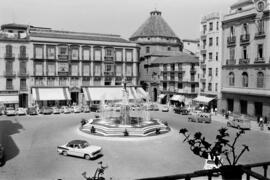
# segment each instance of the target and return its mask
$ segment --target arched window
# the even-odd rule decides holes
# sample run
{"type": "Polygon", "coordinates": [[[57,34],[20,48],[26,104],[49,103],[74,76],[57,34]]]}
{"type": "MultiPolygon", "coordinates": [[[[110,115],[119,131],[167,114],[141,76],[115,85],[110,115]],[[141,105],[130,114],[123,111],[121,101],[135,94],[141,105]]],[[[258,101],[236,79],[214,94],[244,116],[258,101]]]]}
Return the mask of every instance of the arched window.
{"type": "Polygon", "coordinates": [[[234,86],[235,76],[234,78],[234,74],[235,73],[231,72],[229,74],[229,86],[234,86]]]}
{"type": "Polygon", "coordinates": [[[242,75],[242,83],[243,87],[248,87],[248,76],[247,72],[243,72],[242,75]]]}
{"type": "Polygon", "coordinates": [[[264,73],[262,72],[258,72],[257,75],[257,87],[259,88],[263,88],[264,86],[264,73]]]}

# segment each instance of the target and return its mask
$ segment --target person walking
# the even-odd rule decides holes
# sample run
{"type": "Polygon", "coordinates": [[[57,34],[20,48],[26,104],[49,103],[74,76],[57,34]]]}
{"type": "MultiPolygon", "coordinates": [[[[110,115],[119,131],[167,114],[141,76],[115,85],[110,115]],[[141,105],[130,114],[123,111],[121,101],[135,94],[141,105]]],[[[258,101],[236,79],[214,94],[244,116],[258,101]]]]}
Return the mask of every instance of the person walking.
{"type": "Polygon", "coordinates": [[[262,130],[264,130],[264,120],[262,116],[261,116],[259,120],[260,128],[262,130]]]}

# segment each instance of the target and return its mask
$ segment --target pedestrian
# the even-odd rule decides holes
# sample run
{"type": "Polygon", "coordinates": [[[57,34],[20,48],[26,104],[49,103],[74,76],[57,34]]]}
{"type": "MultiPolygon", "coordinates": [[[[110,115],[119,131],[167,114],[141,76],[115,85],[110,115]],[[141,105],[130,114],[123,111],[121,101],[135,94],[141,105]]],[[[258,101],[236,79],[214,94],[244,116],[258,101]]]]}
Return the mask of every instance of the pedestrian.
{"type": "Polygon", "coordinates": [[[260,116],[257,116],[257,121],[259,127],[260,123],[259,125],[260,122],[260,116]]]}
{"type": "Polygon", "coordinates": [[[264,118],[264,124],[268,124],[268,120],[266,115],[264,118]]]}
{"type": "Polygon", "coordinates": [[[261,116],[259,120],[260,128],[262,131],[264,128],[264,120],[262,116],[261,116]]]}

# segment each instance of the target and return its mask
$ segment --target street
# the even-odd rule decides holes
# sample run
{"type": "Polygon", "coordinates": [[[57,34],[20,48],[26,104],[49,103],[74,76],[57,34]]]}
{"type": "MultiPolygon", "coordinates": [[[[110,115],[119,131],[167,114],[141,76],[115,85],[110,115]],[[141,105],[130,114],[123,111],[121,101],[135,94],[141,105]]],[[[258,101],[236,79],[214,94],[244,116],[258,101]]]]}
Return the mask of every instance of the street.
{"type": "MultiPolygon", "coordinates": [[[[152,112],[152,116],[168,122],[169,126],[173,129],[170,133],[158,136],[142,138],[112,138],[100,137],[82,134],[78,129],[81,119],[93,117],[93,113],[51,115],[0,117],[0,139],[6,150],[7,162],[3,167],[0,167],[0,179],[9,180],[18,179],[22,180],[37,179],[83,179],[82,174],[85,170],[88,176],[92,176],[100,161],[109,166],[105,171],[105,177],[115,179],[131,179],[160,176],[192,172],[203,168],[204,160],[193,154],[189,149],[188,144],[182,142],[183,138],[179,133],[179,128],[186,128],[193,134],[198,131],[201,131],[203,135],[212,142],[214,142],[217,130],[226,124],[214,121],[210,124],[205,124],[188,122],[185,116],[178,115],[171,112],[159,112],[152,112]],[[61,145],[73,139],[82,139],[86,140],[91,144],[97,145],[103,147],[103,156],[97,159],[88,161],[80,158],[59,155],[56,150],[57,145],[61,145]]],[[[246,143],[249,147],[250,151],[245,153],[240,160],[241,164],[269,161],[270,138],[270,134],[257,131],[248,131],[240,138],[239,147],[246,143]]],[[[237,130],[230,128],[230,134],[233,138],[237,130]]]]}

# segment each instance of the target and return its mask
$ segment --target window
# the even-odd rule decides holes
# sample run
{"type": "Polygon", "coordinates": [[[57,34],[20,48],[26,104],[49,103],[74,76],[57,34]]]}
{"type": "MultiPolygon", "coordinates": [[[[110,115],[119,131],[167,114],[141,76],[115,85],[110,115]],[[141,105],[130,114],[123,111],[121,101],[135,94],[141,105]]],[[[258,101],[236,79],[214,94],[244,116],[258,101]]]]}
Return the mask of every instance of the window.
{"type": "Polygon", "coordinates": [[[230,37],[234,36],[234,27],[232,25],[230,28],[230,37]]]}
{"type": "Polygon", "coordinates": [[[211,78],[212,74],[212,68],[208,68],[208,76],[210,76],[211,78]]]}
{"type": "Polygon", "coordinates": [[[35,46],[34,51],[35,49],[34,54],[35,52],[35,58],[38,59],[42,59],[43,57],[43,47],[41,46],[35,46]]]}
{"type": "Polygon", "coordinates": [[[13,89],[13,85],[12,81],[13,83],[12,79],[6,79],[6,89],[10,89],[9,90],[13,89]]]}
{"type": "Polygon", "coordinates": [[[106,48],[105,51],[105,56],[109,56],[109,57],[113,56],[113,49],[110,48],[106,48]]]}
{"type": "Polygon", "coordinates": [[[212,53],[209,53],[209,61],[213,60],[212,59],[212,53]]]}
{"type": "Polygon", "coordinates": [[[229,86],[234,86],[235,76],[234,78],[234,74],[235,73],[231,72],[229,74],[229,86]]]}
{"type": "Polygon", "coordinates": [[[111,64],[105,64],[105,72],[107,72],[112,73],[113,71],[113,65],[111,64]]]}
{"type": "Polygon", "coordinates": [[[67,78],[65,77],[59,77],[59,85],[62,86],[66,86],[66,84],[67,78]]]}
{"type": "Polygon", "coordinates": [[[39,77],[35,78],[35,86],[43,86],[43,78],[39,77]]]}
{"type": "Polygon", "coordinates": [[[6,73],[8,74],[12,74],[13,72],[13,62],[11,61],[6,61],[6,73]]]}
{"type": "Polygon", "coordinates": [[[216,37],[216,46],[220,45],[219,44],[219,37],[216,37]]]}
{"type": "Polygon", "coordinates": [[[205,68],[201,69],[203,70],[203,78],[205,78],[206,73],[206,69],[205,68]]]}
{"type": "Polygon", "coordinates": [[[84,49],[83,47],[83,54],[82,52],[83,57],[83,60],[90,60],[90,49],[85,47],[84,49]]]}
{"type": "Polygon", "coordinates": [[[127,65],[126,68],[126,75],[128,76],[132,76],[132,66],[131,65],[127,65]]]}
{"type": "Polygon", "coordinates": [[[242,86],[244,87],[248,87],[248,76],[247,72],[243,72],[242,75],[242,86]]]}
{"type": "Polygon", "coordinates": [[[78,66],[77,64],[72,64],[71,67],[71,75],[74,76],[78,76],[79,75],[79,71],[78,66]]]}
{"type": "Polygon", "coordinates": [[[26,74],[27,73],[26,70],[27,65],[26,67],[26,62],[22,61],[21,63],[20,61],[20,74],[26,74]]]}
{"type": "Polygon", "coordinates": [[[170,79],[173,80],[174,80],[175,75],[174,72],[171,72],[170,75],[170,79]]]}
{"type": "Polygon", "coordinates": [[[116,68],[116,76],[122,76],[122,65],[117,65],[116,68]]]}
{"type": "Polygon", "coordinates": [[[35,74],[36,75],[43,75],[43,64],[41,63],[36,63],[35,66],[35,72],[34,70],[35,74]]]}
{"type": "Polygon", "coordinates": [[[56,55],[55,51],[55,47],[51,46],[47,46],[47,58],[50,59],[55,59],[56,55]]]}
{"type": "Polygon", "coordinates": [[[219,30],[219,22],[216,22],[216,30],[219,30]]]}
{"type": "Polygon", "coordinates": [[[99,61],[101,61],[101,49],[95,49],[94,52],[94,60],[99,61]]]}
{"type": "Polygon", "coordinates": [[[133,58],[133,51],[131,50],[126,50],[126,61],[131,61],[133,60],[132,56],[133,58]]]}
{"type": "Polygon", "coordinates": [[[248,47],[244,46],[242,48],[242,57],[243,59],[247,59],[248,58],[247,55],[247,48],[248,47]]]}
{"type": "Polygon", "coordinates": [[[96,76],[100,76],[101,74],[101,66],[99,65],[94,65],[94,75],[96,76]]]}
{"type": "Polygon", "coordinates": [[[20,46],[20,57],[26,57],[26,46],[20,46]]]}
{"type": "Polygon", "coordinates": [[[122,50],[116,50],[116,61],[122,61],[123,57],[122,59],[122,50]]]}
{"type": "Polygon", "coordinates": [[[183,89],[183,84],[182,83],[178,83],[178,89],[183,89]]]}
{"type": "Polygon", "coordinates": [[[258,32],[259,34],[263,34],[264,32],[264,20],[262,19],[257,21],[257,26],[258,32]]]}
{"type": "Polygon", "coordinates": [[[235,49],[234,48],[230,48],[229,54],[230,58],[230,60],[234,60],[235,56],[235,49]]]}
{"type": "Polygon", "coordinates": [[[90,78],[88,77],[83,77],[82,82],[83,86],[90,86],[90,78]]]}
{"type": "Polygon", "coordinates": [[[217,93],[218,89],[218,83],[215,83],[215,90],[217,93]]]}
{"type": "Polygon", "coordinates": [[[203,25],[203,34],[205,34],[207,29],[207,25],[205,25],[207,24],[203,25]]]}
{"type": "Polygon", "coordinates": [[[48,78],[47,79],[47,85],[50,86],[54,86],[55,78],[50,77],[48,78]]]}
{"type": "Polygon", "coordinates": [[[206,54],[201,55],[203,56],[203,62],[207,61],[206,60],[206,54]]]}
{"type": "Polygon", "coordinates": [[[10,45],[6,45],[6,56],[8,57],[12,57],[12,46],[10,45]]]}
{"type": "Polygon", "coordinates": [[[59,47],[59,54],[62,55],[68,55],[68,48],[66,47],[59,47]]]}
{"type": "Polygon", "coordinates": [[[218,61],[218,52],[216,52],[216,61],[218,61]]]}
{"type": "Polygon", "coordinates": [[[50,64],[47,65],[47,74],[50,76],[54,76],[55,75],[56,67],[55,69],[55,64],[50,63],[50,64]]]}
{"type": "Polygon", "coordinates": [[[90,65],[88,64],[83,64],[83,75],[86,76],[90,76],[90,65]]]}
{"type": "Polygon", "coordinates": [[[150,47],[146,47],[146,53],[150,53],[150,47]]]}
{"type": "Polygon", "coordinates": [[[216,73],[215,73],[217,77],[218,75],[218,68],[216,68],[216,73]]]}
{"type": "Polygon", "coordinates": [[[175,66],[176,65],[172,64],[169,66],[171,67],[171,71],[175,71],[175,66]]]}
{"type": "Polygon", "coordinates": [[[247,101],[245,100],[240,100],[240,113],[243,114],[247,114],[247,101]]]}
{"type": "Polygon", "coordinates": [[[213,29],[213,22],[210,22],[209,25],[209,31],[212,31],[213,29]]]}
{"type": "Polygon", "coordinates": [[[178,80],[181,81],[183,80],[183,76],[182,73],[178,73],[178,80]]]}
{"type": "Polygon", "coordinates": [[[208,83],[208,91],[212,91],[212,83],[208,83]]]}
{"type": "Polygon", "coordinates": [[[79,49],[77,48],[72,48],[71,51],[71,59],[74,60],[79,60],[79,49]]]}
{"type": "Polygon", "coordinates": [[[263,88],[264,86],[264,73],[262,72],[258,72],[257,75],[257,87],[259,88],[263,88]]]}
{"type": "Polygon", "coordinates": [[[169,50],[167,51],[171,51],[171,47],[166,48],[169,50]]]}
{"type": "Polygon", "coordinates": [[[243,25],[243,33],[244,35],[248,34],[248,25],[249,24],[245,23],[243,25]]]}
{"type": "Polygon", "coordinates": [[[258,44],[258,53],[257,51],[258,57],[259,59],[263,59],[263,44],[258,44]]]}
{"type": "Polygon", "coordinates": [[[26,90],[27,89],[26,84],[26,79],[20,79],[20,89],[22,90],[26,90]]]}
{"type": "Polygon", "coordinates": [[[209,46],[212,46],[213,44],[213,38],[209,38],[209,46]]]}
{"type": "Polygon", "coordinates": [[[76,77],[72,77],[71,80],[70,84],[72,85],[70,86],[78,86],[78,78],[76,77]]]}
{"type": "Polygon", "coordinates": [[[203,40],[203,49],[207,48],[206,47],[206,40],[203,40]]]}

